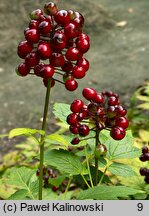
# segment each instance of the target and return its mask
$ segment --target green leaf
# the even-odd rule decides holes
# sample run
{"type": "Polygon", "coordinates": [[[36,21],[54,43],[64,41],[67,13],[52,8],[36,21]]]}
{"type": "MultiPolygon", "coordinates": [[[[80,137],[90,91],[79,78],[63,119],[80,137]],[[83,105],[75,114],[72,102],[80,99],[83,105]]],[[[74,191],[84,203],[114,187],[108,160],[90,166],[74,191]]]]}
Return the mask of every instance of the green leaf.
{"type": "Polygon", "coordinates": [[[149,131],[145,130],[139,130],[139,135],[143,142],[147,142],[145,143],[149,142],[149,131]]]}
{"type": "Polygon", "coordinates": [[[50,142],[51,140],[56,142],[53,143],[63,145],[65,146],[68,146],[69,144],[69,143],[65,138],[63,135],[56,134],[52,134],[46,137],[46,141],[50,142]]]}
{"type": "Polygon", "coordinates": [[[141,104],[137,106],[138,108],[145,109],[149,109],[149,103],[147,102],[142,104],[141,104]]]}
{"type": "Polygon", "coordinates": [[[115,162],[113,163],[109,166],[108,171],[109,171],[113,174],[119,176],[128,177],[137,175],[136,174],[135,170],[134,172],[133,170],[130,166],[123,164],[115,162]]]}
{"type": "Polygon", "coordinates": [[[10,196],[8,200],[28,200],[27,193],[28,195],[28,191],[26,189],[22,189],[15,192],[15,193],[10,196]]]}
{"type": "MultiPolygon", "coordinates": [[[[20,167],[22,168],[12,168],[11,172],[6,182],[9,185],[15,185],[18,190],[23,189],[28,191],[27,195],[32,199],[36,199],[36,195],[38,191],[38,181],[32,181],[32,177],[34,176],[35,172],[35,170],[31,170],[31,169],[24,167],[20,167]]],[[[21,193],[24,194],[25,194],[25,192],[21,193]]]]}
{"type": "Polygon", "coordinates": [[[141,150],[133,146],[134,140],[133,142],[133,137],[131,131],[127,131],[126,137],[122,140],[118,141],[116,141],[112,138],[110,137],[109,132],[104,130],[104,131],[100,133],[100,141],[106,145],[107,149],[107,153],[106,157],[110,160],[120,159],[133,158],[139,157],[141,153],[141,150]]]}
{"type": "Polygon", "coordinates": [[[78,157],[67,151],[63,150],[50,150],[45,153],[45,163],[52,166],[56,168],[61,172],[73,175],[84,174],[88,173],[87,172],[87,170],[84,164],[83,166],[82,163],[80,161],[79,157],[78,157]]]}
{"type": "Polygon", "coordinates": [[[14,137],[23,135],[28,136],[30,136],[37,133],[43,135],[46,133],[42,130],[39,130],[27,128],[14,128],[16,129],[12,129],[9,133],[9,138],[13,138],[14,137]]]}
{"type": "Polygon", "coordinates": [[[144,193],[143,191],[134,189],[129,187],[121,186],[113,186],[101,185],[103,186],[98,186],[84,191],[80,193],[79,197],[77,198],[80,200],[88,199],[101,200],[117,200],[119,198],[125,198],[129,196],[129,195],[133,195],[139,193],[144,193]]]}
{"type": "Polygon", "coordinates": [[[69,115],[71,111],[70,110],[70,105],[69,104],[61,103],[55,103],[53,108],[53,112],[55,116],[56,117],[60,120],[64,122],[66,122],[66,119],[68,115],[69,115]]]}
{"type": "Polygon", "coordinates": [[[50,178],[48,182],[53,185],[57,187],[60,185],[61,185],[61,184],[64,180],[66,177],[67,176],[63,175],[61,176],[60,176],[56,178],[50,178]]]}

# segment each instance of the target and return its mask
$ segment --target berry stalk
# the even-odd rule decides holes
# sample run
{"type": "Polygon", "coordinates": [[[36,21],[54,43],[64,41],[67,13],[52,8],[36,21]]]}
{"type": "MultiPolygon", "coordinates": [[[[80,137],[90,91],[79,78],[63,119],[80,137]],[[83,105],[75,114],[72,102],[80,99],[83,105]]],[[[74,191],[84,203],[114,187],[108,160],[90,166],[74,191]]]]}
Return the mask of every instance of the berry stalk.
{"type": "MultiPolygon", "coordinates": [[[[94,185],[97,186],[98,182],[98,157],[95,156],[95,174],[94,185]]],[[[96,143],[95,150],[96,152],[96,148],[99,144],[99,132],[101,131],[97,130],[96,131],[96,143]]]]}
{"type": "MultiPolygon", "coordinates": [[[[43,135],[41,135],[40,146],[40,165],[39,170],[40,168],[39,183],[39,200],[42,200],[42,194],[43,178],[43,170],[44,154],[44,146],[45,138],[45,134],[43,135]]],[[[49,79],[48,82],[46,94],[45,101],[44,110],[43,119],[42,126],[42,130],[45,131],[46,129],[46,123],[48,111],[49,101],[50,96],[51,84],[51,79],[49,79]]]]}

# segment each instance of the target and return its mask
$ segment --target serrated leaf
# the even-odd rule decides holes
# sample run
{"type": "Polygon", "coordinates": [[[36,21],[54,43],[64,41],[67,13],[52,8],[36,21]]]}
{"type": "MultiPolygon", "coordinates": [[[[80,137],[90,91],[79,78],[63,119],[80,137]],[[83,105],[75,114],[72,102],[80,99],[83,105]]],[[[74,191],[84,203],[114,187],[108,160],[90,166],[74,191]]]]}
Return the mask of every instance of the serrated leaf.
{"type": "Polygon", "coordinates": [[[14,137],[23,135],[28,136],[30,136],[37,133],[43,135],[46,133],[42,130],[38,130],[29,128],[14,128],[16,129],[12,129],[9,133],[9,138],[13,138],[14,137]]]}
{"type": "Polygon", "coordinates": [[[139,193],[144,193],[143,191],[135,189],[129,187],[121,186],[109,186],[106,185],[102,186],[98,186],[84,191],[80,193],[79,197],[77,198],[80,200],[88,199],[101,200],[117,200],[119,198],[125,198],[129,196],[129,195],[133,195],[139,193]]]}
{"type": "Polygon", "coordinates": [[[115,163],[113,163],[109,166],[108,171],[109,171],[113,174],[117,176],[121,176],[126,177],[135,176],[136,174],[133,169],[129,166],[124,164],[113,162],[115,163]]]}
{"type": "Polygon", "coordinates": [[[137,106],[138,108],[145,109],[149,109],[149,103],[147,102],[145,103],[143,103],[137,106]]]}
{"type": "Polygon", "coordinates": [[[54,142],[54,143],[66,146],[70,145],[69,144],[69,143],[65,138],[63,135],[55,134],[50,134],[52,135],[48,135],[46,138],[46,141],[50,142],[51,140],[56,142],[54,142]]]}
{"type": "Polygon", "coordinates": [[[60,176],[56,178],[50,178],[48,182],[53,185],[57,187],[60,185],[61,185],[61,184],[64,180],[66,177],[67,176],[63,175],[61,176],[60,176]]]}
{"type": "Polygon", "coordinates": [[[84,164],[83,166],[82,163],[80,161],[79,157],[78,157],[67,151],[63,150],[50,150],[46,152],[45,153],[45,163],[52,166],[56,168],[61,172],[73,175],[84,174],[86,174],[88,172],[84,164]]]}
{"type": "Polygon", "coordinates": [[[53,112],[55,116],[56,117],[60,120],[64,122],[66,122],[66,119],[67,117],[70,113],[70,105],[69,104],[61,103],[55,103],[53,108],[53,112]]]}
{"type": "Polygon", "coordinates": [[[110,160],[120,159],[133,158],[139,157],[140,153],[141,153],[140,149],[137,148],[133,146],[134,141],[133,138],[131,131],[127,131],[126,137],[122,140],[118,141],[116,141],[112,138],[110,137],[109,132],[105,131],[104,131],[100,133],[100,141],[106,145],[107,149],[107,153],[106,157],[110,160]]]}

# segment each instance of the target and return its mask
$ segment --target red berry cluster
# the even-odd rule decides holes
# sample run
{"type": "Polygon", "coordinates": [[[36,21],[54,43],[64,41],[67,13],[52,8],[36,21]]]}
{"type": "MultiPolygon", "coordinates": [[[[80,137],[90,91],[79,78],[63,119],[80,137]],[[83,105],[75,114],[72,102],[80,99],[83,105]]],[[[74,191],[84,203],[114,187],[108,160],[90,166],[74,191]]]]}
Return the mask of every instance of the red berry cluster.
{"type": "MultiPolygon", "coordinates": [[[[48,182],[49,178],[56,178],[57,176],[53,169],[49,168],[48,168],[44,166],[43,169],[43,176],[44,186],[45,188],[48,187],[48,182]]],[[[40,174],[40,172],[39,168],[36,172],[36,176],[39,176],[40,174]]]]}
{"type": "MultiPolygon", "coordinates": [[[[149,150],[147,146],[143,146],[142,149],[142,155],[140,156],[140,160],[143,162],[149,161],[149,150]]],[[[140,168],[140,174],[141,176],[145,176],[144,180],[148,185],[149,183],[149,169],[142,167],[144,168],[140,168]]]]}
{"type": "MultiPolygon", "coordinates": [[[[84,137],[88,135],[90,131],[91,130],[98,131],[96,130],[101,131],[102,129],[106,129],[110,130],[110,134],[112,138],[116,140],[120,140],[124,138],[126,134],[126,128],[128,127],[129,123],[126,117],[125,116],[127,112],[127,110],[120,104],[119,97],[116,93],[112,92],[103,92],[98,94],[93,88],[84,88],[82,93],[83,95],[89,102],[86,106],[82,100],[78,99],[73,101],[70,107],[72,113],[68,115],[67,119],[67,123],[70,125],[69,130],[74,134],[78,134],[82,137],[84,137]],[[89,128],[88,123],[92,123],[93,127],[94,128],[89,128]],[[82,122],[83,124],[80,123],[82,122]]],[[[77,137],[72,140],[72,144],[78,144],[81,140],[77,137]]]]}
{"type": "Polygon", "coordinates": [[[57,81],[65,84],[66,89],[70,91],[74,91],[78,86],[78,82],[74,79],[80,79],[84,77],[89,68],[89,63],[87,59],[83,58],[83,54],[87,52],[90,46],[90,41],[88,36],[82,32],[84,23],[84,17],[78,12],[70,10],[58,10],[57,6],[54,2],[50,2],[44,5],[44,13],[42,10],[38,9],[32,12],[30,15],[31,21],[30,19],[29,26],[24,30],[25,40],[19,43],[17,52],[20,58],[24,59],[23,63],[20,64],[16,70],[17,74],[21,76],[25,76],[31,74],[33,74],[42,78],[46,87],[47,85],[47,80],[52,78],[52,87],[55,83],[57,81]],[[54,75],[61,76],[63,81],[56,79],[54,75]],[[31,69],[34,71],[31,73],[31,69]]]}

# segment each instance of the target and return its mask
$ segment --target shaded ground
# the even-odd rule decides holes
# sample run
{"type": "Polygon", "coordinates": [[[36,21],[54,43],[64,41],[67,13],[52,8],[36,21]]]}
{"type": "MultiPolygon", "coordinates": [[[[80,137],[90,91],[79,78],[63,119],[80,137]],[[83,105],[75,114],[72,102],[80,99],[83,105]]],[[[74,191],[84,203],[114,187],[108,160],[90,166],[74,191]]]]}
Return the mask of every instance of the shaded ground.
{"type": "MultiPolygon", "coordinates": [[[[149,50],[149,4],[149,0],[112,0],[95,0],[93,1],[67,0],[65,1],[59,1],[59,8],[64,8],[78,10],[85,16],[86,20],[85,30],[91,38],[91,48],[85,57],[90,60],[91,66],[87,76],[79,82],[79,86],[78,90],[72,93],[67,92],[63,86],[59,85],[52,90],[51,103],[55,101],[60,102],[70,102],[75,97],[81,94],[81,89],[86,86],[92,86],[99,91],[109,89],[116,91],[123,96],[123,100],[127,102],[137,86],[148,78],[149,60],[148,62],[149,50]]],[[[40,79],[31,77],[23,78],[16,76],[14,69],[20,61],[16,54],[16,49],[18,42],[23,39],[23,29],[25,29],[28,23],[28,13],[34,9],[43,6],[46,1],[32,0],[15,0],[11,1],[0,0],[0,60],[0,134],[5,133],[11,128],[16,127],[40,127],[40,120],[42,113],[42,105],[44,100],[45,90],[40,79]]],[[[1,145],[0,150],[4,148],[1,145]]]]}

